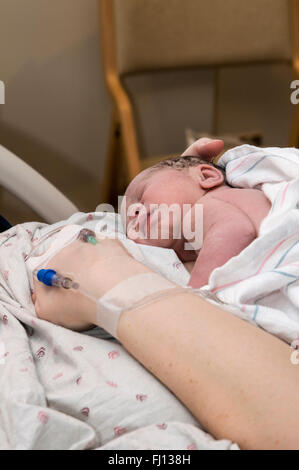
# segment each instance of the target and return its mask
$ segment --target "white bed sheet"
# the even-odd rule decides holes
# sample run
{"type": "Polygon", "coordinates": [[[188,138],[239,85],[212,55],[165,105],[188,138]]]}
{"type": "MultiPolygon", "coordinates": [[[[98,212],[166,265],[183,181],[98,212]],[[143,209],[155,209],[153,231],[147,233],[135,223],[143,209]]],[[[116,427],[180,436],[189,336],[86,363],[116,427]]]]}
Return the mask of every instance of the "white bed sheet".
{"type": "MultiPolygon", "coordinates": [[[[104,332],[97,328],[83,334],[71,331],[41,320],[35,317],[24,259],[34,242],[58,225],[65,225],[65,221],[53,226],[31,223],[16,226],[0,236],[0,449],[233,449],[238,448],[228,440],[216,441],[202,430],[196,420],[174,395],[127,353],[118,342],[107,338],[104,332]]],[[[156,248],[138,247],[135,256],[142,256],[144,262],[174,280],[183,284],[188,281],[189,275],[174,253],[156,248]]],[[[112,228],[116,216],[110,215],[103,219],[103,215],[98,213],[87,214],[77,213],[66,222],[94,229],[97,223],[112,228]]]]}

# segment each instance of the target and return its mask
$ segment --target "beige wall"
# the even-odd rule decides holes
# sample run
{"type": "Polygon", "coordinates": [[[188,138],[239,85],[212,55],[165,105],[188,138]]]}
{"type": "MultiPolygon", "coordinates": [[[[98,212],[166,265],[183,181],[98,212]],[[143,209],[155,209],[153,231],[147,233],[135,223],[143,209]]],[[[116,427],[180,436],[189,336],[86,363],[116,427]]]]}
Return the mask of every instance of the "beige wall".
{"type": "MultiPolygon", "coordinates": [[[[73,195],[72,189],[78,182],[78,171],[83,182],[100,181],[103,177],[111,106],[103,81],[101,67],[98,28],[98,10],[97,0],[0,0],[0,79],[6,83],[6,104],[0,106],[0,142],[30,162],[69,195],[73,195]]],[[[210,131],[213,95],[211,85],[213,73],[210,69],[193,72],[164,72],[161,76],[155,75],[132,78],[127,81],[130,90],[135,90],[136,113],[140,118],[140,144],[144,154],[161,154],[167,152],[180,152],[184,147],[184,129],[188,126],[205,131],[210,131]]],[[[264,132],[266,145],[286,145],[294,106],[289,103],[291,71],[287,66],[265,66],[221,71],[219,124],[222,131],[234,129],[245,131],[258,129],[264,132]]],[[[84,208],[93,208],[99,201],[96,188],[75,201],[84,208]]]]}
{"type": "Polygon", "coordinates": [[[96,0],[0,0],[0,77],[6,84],[6,105],[0,109],[1,127],[7,128],[11,135],[15,134],[16,139],[21,135],[36,143],[36,149],[41,148],[40,158],[44,159],[43,152],[51,151],[93,173],[95,168],[98,174],[101,167],[101,161],[105,152],[110,108],[109,100],[103,85],[100,62],[98,28],[98,12],[96,0]]]}

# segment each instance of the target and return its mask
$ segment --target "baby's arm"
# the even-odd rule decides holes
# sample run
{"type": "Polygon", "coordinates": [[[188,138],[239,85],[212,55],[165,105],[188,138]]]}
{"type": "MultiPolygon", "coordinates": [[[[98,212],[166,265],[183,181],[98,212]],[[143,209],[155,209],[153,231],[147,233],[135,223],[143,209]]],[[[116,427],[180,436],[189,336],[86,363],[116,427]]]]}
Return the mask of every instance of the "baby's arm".
{"type": "Polygon", "coordinates": [[[204,204],[204,218],[207,217],[215,216],[215,221],[210,220],[208,228],[204,238],[203,245],[199,253],[191,274],[189,285],[198,288],[207,284],[211,273],[214,269],[223,265],[231,258],[237,255],[253,241],[256,237],[256,231],[251,221],[243,211],[223,201],[216,200],[211,198],[208,202],[204,204]]]}

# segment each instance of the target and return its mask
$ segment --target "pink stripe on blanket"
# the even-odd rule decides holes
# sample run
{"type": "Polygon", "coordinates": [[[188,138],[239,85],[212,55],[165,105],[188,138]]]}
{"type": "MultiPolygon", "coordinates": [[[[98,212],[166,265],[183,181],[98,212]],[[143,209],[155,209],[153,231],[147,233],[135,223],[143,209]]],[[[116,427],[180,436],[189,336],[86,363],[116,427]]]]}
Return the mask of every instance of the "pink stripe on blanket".
{"type": "Polygon", "coordinates": [[[249,154],[248,156],[237,165],[231,170],[226,173],[227,175],[227,176],[231,174],[237,169],[241,166],[251,157],[252,157],[252,154],[249,154]]]}
{"type": "Polygon", "coordinates": [[[287,190],[290,184],[290,182],[288,182],[284,189],[281,202],[280,205],[280,209],[283,205],[285,200],[287,190]]]}
{"type": "Polygon", "coordinates": [[[230,287],[243,281],[251,278],[257,275],[262,269],[266,263],[270,258],[284,242],[288,240],[288,239],[292,237],[290,236],[278,243],[264,260],[258,269],[255,273],[247,277],[233,281],[233,282],[218,286],[212,289],[211,292],[214,293],[219,290],[221,290],[225,288],[230,287]]]}

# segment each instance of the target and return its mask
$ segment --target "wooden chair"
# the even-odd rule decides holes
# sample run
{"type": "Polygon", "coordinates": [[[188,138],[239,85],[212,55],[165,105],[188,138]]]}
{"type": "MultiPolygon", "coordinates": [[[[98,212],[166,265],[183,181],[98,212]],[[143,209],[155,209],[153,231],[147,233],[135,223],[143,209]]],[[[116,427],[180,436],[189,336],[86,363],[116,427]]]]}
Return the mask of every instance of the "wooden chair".
{"type": "MultiPolygon", "coordinates": [[[[131,100],[123,84],[123,78],[128,75],[160,70],[210,66],[217,68],[226,65],[235,65],[255,63],[292,63],[295,73],[299,78],[299,0],[251,0],[245,3],[237,0],[100,0],[100,29],[105,79],[114,104],[104,187],[102,198],[104,202],[111,202],[112,187],[117,177],[117,168],[126,171],[124,185],[143,169],[170,155],[143,159],[139,151],[135,119],[131,100]]],[[[291,145],[299,146],[299,110],[297,105],[297,112],[291,136],[291,145]]],[[[215,102],[214,118],[217,112],[217,99],[215,102]]],[[[216,118],[213,133],[217,133],[216,118]]],[[[217,91],[217,74],[215,74],[215,86],[217,91]]]]}

